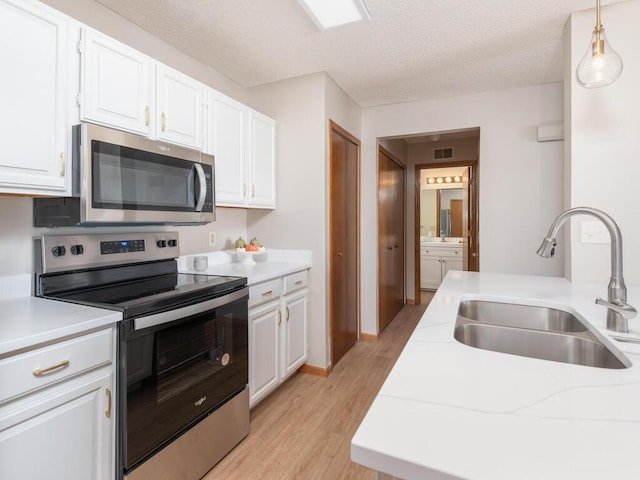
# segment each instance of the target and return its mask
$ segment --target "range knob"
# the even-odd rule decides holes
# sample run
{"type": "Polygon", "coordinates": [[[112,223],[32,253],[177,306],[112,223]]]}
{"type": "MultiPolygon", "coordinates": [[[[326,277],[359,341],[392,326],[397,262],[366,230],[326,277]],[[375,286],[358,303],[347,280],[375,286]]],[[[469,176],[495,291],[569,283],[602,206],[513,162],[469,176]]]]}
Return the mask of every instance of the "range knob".
{"type": "Polygon", "coordinates": [[[66,254],[66,248],[63,246],[56,246],[52,248],[52,253],[54,257],[63,256],[66,254]]]}
{"type": "Polygon", "coordinates": [[[70,251],[72,255],[82,255],[84,252],[84,246],[80,244],[76,245],[74,245],[70,247],[70,251]]]}
{"type": "Polygon", "coordinates": [[[176,247],[177,245],[177,240],[175,239],[170,239],[172,240],[168,240],[168,246],[171,247],[176,247]]]}
{"type": "Polygon", "coordinates": [[[165,240],[158,240],[157,242],[157,246],[160,248],[165,248],[167,245],[167,241],[165,240]]]}

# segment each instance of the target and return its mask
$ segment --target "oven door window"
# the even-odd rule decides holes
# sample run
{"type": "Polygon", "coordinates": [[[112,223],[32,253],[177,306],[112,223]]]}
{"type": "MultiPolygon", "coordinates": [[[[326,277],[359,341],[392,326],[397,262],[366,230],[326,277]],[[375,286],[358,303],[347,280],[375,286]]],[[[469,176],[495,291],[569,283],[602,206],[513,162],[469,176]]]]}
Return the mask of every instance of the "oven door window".
{"type": "Polygon", "coordinates": [[[126,468],[130,468],[154,452],[244,388],[248,382],[248,342],[246,300],[213,310],[148,331],[136,331],[126,342],[126,367],[122,373],[126,378],[127,389],[126,408],[126,468]]]}
{"type": "MultiPolygon", "coordinates": [[[[197,200],[200,194],[199,183],[193,162],[93,140],[92,145],[92,208],[113,209],[195,212],[197,200]]],[[[210,174],[211,166],[202,164],[202,167],[210,174]]]]}

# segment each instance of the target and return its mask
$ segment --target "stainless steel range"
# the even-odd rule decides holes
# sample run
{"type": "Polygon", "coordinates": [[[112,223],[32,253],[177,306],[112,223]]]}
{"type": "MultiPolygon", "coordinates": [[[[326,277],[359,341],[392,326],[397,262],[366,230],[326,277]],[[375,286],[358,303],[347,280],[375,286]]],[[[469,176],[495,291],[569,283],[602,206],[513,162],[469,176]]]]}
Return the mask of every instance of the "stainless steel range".
{"type": "Polygon", "coordinates": [[[118,326],[118,413],[117,470],[122,478],[133,480],[150,479],[199,479],[249,433],[248,368],[248,291],[245,278],[178,274],[176,259],[179,255],[178,236],[176,232],[95,235],[68,235],[44,236],[35,240],[36,294],[43,297],[122,311],[124,319],[118,326]]]}

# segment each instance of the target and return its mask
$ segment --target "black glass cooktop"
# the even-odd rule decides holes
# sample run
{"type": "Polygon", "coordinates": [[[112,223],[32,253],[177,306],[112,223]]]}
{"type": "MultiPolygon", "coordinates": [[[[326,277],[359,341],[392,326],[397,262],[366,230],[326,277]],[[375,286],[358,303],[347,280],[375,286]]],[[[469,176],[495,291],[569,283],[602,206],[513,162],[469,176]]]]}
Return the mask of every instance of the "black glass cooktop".
{"type": "Polygon", "coordinates": [[[184,274],[173,272],[116,282],[103,283],[103,277],[117,277],[117,270],[107,275],[103,272],[84,272],[71,275],[44,278],[45,285],[50,289],[43,288],[43,297],[56,299],[86,305],[122,311],[125,318],[157,312],[220,296],[242,288],[246,285],[246,278],[237,277],[184,274]]]}

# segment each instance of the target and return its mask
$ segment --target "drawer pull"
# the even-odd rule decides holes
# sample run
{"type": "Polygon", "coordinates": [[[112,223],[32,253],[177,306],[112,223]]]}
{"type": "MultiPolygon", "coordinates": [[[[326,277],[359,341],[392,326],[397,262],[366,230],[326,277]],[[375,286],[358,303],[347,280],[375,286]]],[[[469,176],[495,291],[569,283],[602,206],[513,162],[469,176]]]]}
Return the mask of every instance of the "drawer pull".
{"type": "Polygon", "coordinates": [[[301,280],[297,281],[293,284],[296,285],[302,285],[303,281],[301,280]]]}
{"type": "Polygon", "coordinates": [[[52,372],[66,367],[70,365],[70,364],[69,360],[64,360],[57,364],[43,369],[37,369],[32,372],[34,376],[38,377],[43,376],[52,372]]]}
{"type": "Polygon", "coordinates": [[[108,402],[107,406],[107,410],[105,412],[105,416],[109,419],[111,415],[112,401],[112,397],[111,390],[107,387],[105,392],[107,397],[107,402],[108,402]]]}
{"type": "Polygon", "coordinates": [[[273,291],[271,290],[264,292],[260,295],[264,296],[268,296],[272,295],[273,291]]]}

